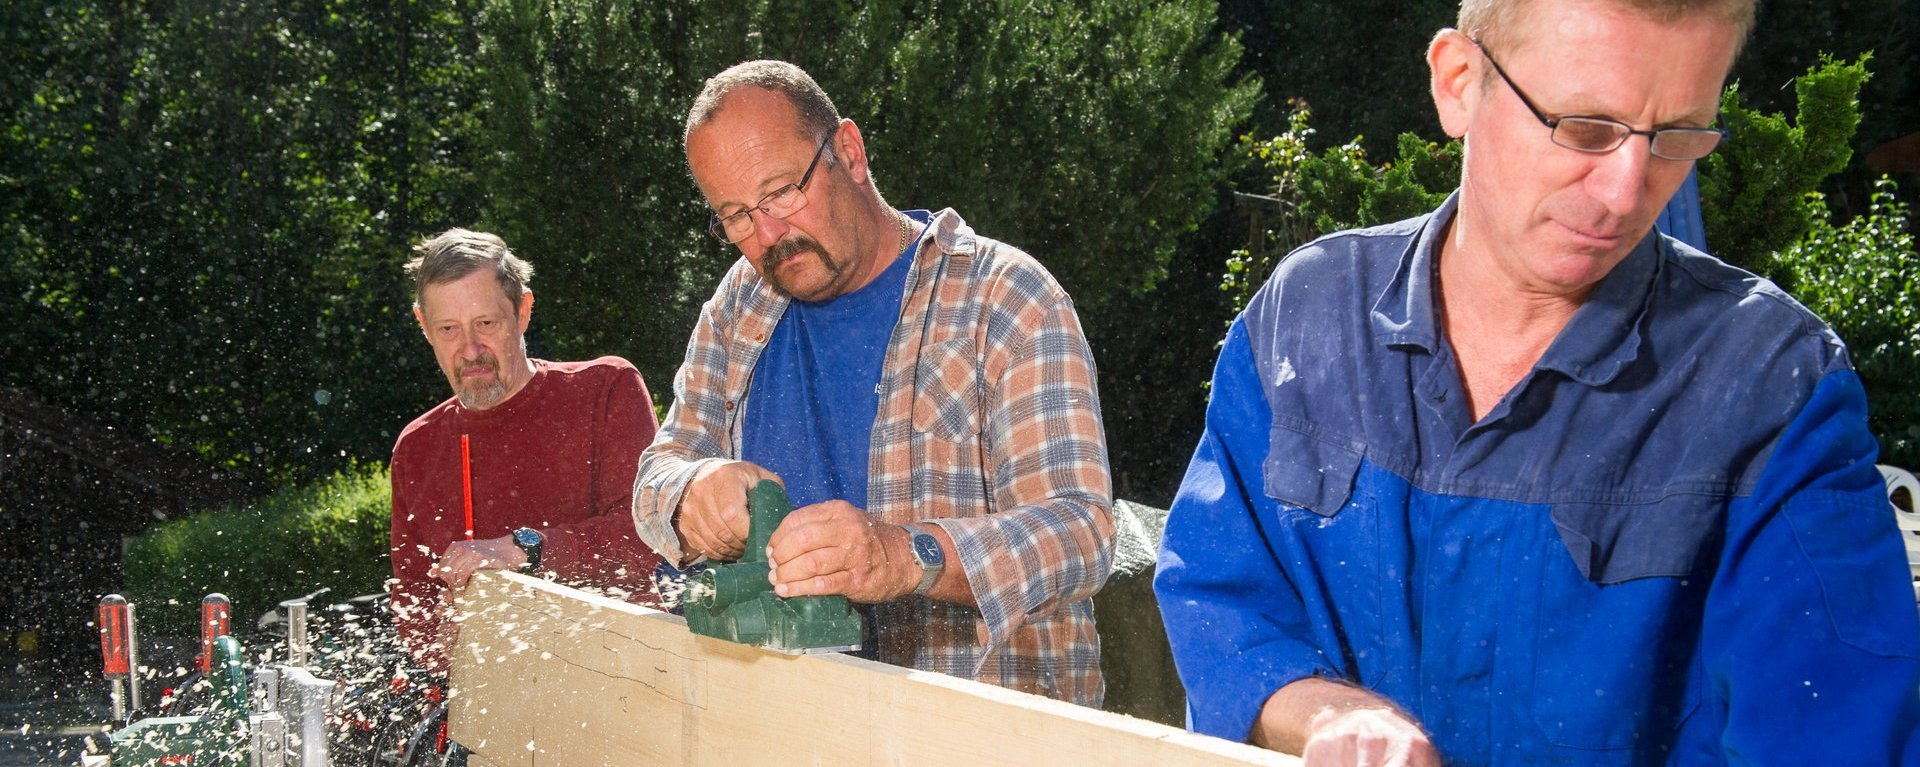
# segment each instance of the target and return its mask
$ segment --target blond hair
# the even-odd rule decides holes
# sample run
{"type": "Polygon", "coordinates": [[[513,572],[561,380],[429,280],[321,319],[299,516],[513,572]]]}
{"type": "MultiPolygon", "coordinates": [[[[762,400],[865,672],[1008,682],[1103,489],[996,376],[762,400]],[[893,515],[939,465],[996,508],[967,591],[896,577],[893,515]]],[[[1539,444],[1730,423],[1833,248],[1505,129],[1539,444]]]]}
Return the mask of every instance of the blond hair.
{"type": "MultiPolygon", "coordinates": [[[[1733,25],[1736,32],[1736,56],[1754,25],[1757,0],[1605,0],[1636,11],[1665,24],[1698,16],[1713,16],[1733,25]]],[[[1532,3],[1528,0],[1462,0],[1455,27],[1475,40],[1485,43],[1506,43],[1521,44],[1525,42],[1504,40],[1503,34],[1519,25],[1530,11],[1532,3]]]]}

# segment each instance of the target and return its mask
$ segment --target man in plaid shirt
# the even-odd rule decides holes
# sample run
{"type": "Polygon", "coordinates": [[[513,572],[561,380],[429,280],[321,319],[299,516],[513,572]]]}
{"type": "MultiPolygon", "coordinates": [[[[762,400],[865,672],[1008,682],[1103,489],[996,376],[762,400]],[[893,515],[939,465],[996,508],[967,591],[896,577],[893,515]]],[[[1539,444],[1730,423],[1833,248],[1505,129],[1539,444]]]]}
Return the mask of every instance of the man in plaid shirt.
{"type": "Polygon", "coordinates": [[[641,458],[633,511],[640,536],[675,565],[739,558],[748,531],[745,491],[761,479],[779,479],[797,507],[770,539],[771,580],[780,595],[842,594],[861,606],[870,631],[863,652],[885,662],[958,676],[1097,707],[1104,692],[1091,598],[1108,575],[1114,542],[1110,482],[1091,355],[1069,297],[1038,262],[1015,248],[976,234],[953,210],[900,212],[885,203],[874,183],[861,133],[804,71],[781,61],[740,64],[710,79],[690,110],[684,142],[691,171],[713,212],[708,230],[743,253],[705,305],[674,383],[675,401],[656,440],[641,458]]]}

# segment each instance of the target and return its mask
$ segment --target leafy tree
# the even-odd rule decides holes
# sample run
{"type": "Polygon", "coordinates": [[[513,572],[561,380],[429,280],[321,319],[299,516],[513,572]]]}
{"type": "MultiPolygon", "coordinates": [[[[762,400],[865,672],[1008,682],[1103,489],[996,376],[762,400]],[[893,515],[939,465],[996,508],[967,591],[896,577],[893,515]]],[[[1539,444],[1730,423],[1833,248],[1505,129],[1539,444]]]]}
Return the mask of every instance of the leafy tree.
{"type": "Polygon", "coordinates": [[[1911,207],[1897,198],[1895,184],[1884,176],[1877,184],[1866,212],[1843,225],[1836,225],[1822,195],[1810,193],[1803,206],[1810,215],[1810,232],[1775,258],[1774,278],[1835,329],[1848,345],[1852,359],[1868,392],[1870,421],[1883,451],[1879,462],[1906,467],[1920,466],[1920,279],[1913,268],[1920,258],[1911,229],[1911,207]]]}
{"type": "Polygon", "coordinates": [[[1458,184],[1463,147],[1458,140],[1439,145],[1407,132],[1399,137],[1396,158],[1376,167],[1369,162],[1358,140],[1330,148],[1315,156],[1308,150],[1312,110],[1297,102],[1286,132],[1266,141],[1247,141],[1244,148],[1271,172],[1273,197],[1268,202],[1276,216],[1274,224],[1258,235],[1264,239],[1258,247],[1233,251],[1220,285],[1237,312],[1265,282],[1280,257],[1322,234],[1396,221],[1426,213],[1438,207],[1458,184]]]}
{"type": "MultiPolygon", "coordinates": [[[[1800,76],[1829,57],[1848,62],[1871,53],[1876,74],[1859,90],[1861,124],[1850,142],[1857,156],[1863,155],[1880,144],[1915,131],[1920,124],[1920,14],[1920,4],[1909,0],[1769,0],[1761,2],[1755,28],[1734,68],[1733,79],[1742,84],[1742,97],[1749,109],[1779,112],[1793,110],[1798,99],[1798,87],[1790,87],[1800,76]]],[[[1846,197],[1867,201],[1875,183],[1858,163],[1823,186],[1843,217],[1854,212],[1846,197]]]]}
{"type": "Polygon", "coordinates": [[[1220,11],[1223,26],[1238,33],[1247,48],[1241,67],[1263,79],[1270,96],[1255,114],[1256,135],[1275,135],[1288,130],[1295,100],[1311,108],[1325,137],[1354,137],[1354,142],[1377,154],[1394,150],[1391,138],[1405,133],[1428,134],[1438,125],[1427,87],[1426,45],[1438,30],[1452,25],[1457,14],[1458,0],[1222,0],[1220,11]]]}
{"type": "Polygon", "coordinates": [[[685,168],[680,138],[686,108],[706,78],[737,61],[768,57],[792,60],[815,76],[845,114],[862,124],[881,190],[896,207],[955,207],[983,232],[1022,246],[1044,261],[1085,307],[1096,307],[1113,294],[1146,290],[1162,277],[1177,241],[1210,211],[1231,129],[1250,111],[1258,85],[1229,77],[1239,48],[1213,31],[1211,3],[1023,2],[975,0],[850,7],[834,2],[771,5],[751,2],[631,4],[601,0],[499,0],[482,12],[489,187],[495,192],[489,221],[540,269],[545,337],[565,355],[620,353],[636,361],[650,381],[665,382],[677,368],[694,312],[737,251],[703,235],[707,210],[685,168]]]}
{"type": "Polygon", "coordinates": [[[899,179],[903,204],[955,206],[986,232],[1026,248],[1046,263],[1085,307],[1096,307],[1113,294],[1146,290],[1160,280],[1179,236],[1192,230],[1213,206],[1212,191],[1225,174],[1220,161],[1257,95],[1257,83],[1231,76],[1240,47],[1213,32],[1213,3],[1031,2],[970,0],[934,4],[903,33],[892,60],[895,72],[878,96],[881,132],[900,157],[887,171],[899,179]]]}
{"type": "Polygon", "coordinates": [[[1848,65],[1827,58],[1793,82],[1798,104],[1795,121],[1747,107],[1738,83],[1727,88],[1722,97],[1721,120],[1734,137],[1724,148],[1700,161],[1700,191],[1707,238],[1713,252],[1723,259],[1764,273],[1770,270],[1765,259],[1795,243],[1810,229],[1813,211],[1802,198],[1844,167],[1851,156],[1850,143],[1861,120],[1858,93],[1868,78],[1865,55],[1848,65]]]}
{"type": "Polygon", "coordinates": [[[381,456],[406,412],[419,409],[430,384],[407,318],[395,259],[418,228],[472,198],[454,162],[463,148],[438,111],[460,112],[463,59],[436,48],[460,28],[447,7],[395,2],[342,8],[324,2],[245,4],[184,0],[160,5],[81,1],[5,12],[21,85],[3,102],[8,131],[0,141],[0,178],[9,187],[0,236],[10,300],[0,307],[8,365],[0,380],[26,387],[167,442],[191,448],[209,461],[253,478],[312,474],[353,455],[381,456]]]}
{"type": "Polygon", "coordinates": [[[705,77],[731,63],[709,24],[731,12],[719,5],[638,4],[600,0],[506,0],[484,4],[481,11],[482,141],[487,150],[480,171],[493,196],[484,222],[535,264],[539,334],[559,357],[621,354],[639,365],[655,396],[664,398],[699,306],[736,253],[703,234],[707,210],[686,170],[679,139],[685,110],[705,77]]]}

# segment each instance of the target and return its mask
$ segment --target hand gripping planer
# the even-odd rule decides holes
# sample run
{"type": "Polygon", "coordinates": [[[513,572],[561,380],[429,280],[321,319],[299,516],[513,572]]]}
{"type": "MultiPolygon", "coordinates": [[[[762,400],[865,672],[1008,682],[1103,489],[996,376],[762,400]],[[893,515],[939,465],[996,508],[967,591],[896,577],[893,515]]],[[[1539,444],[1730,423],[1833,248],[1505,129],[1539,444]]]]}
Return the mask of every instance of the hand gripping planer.
{"type": "Polygon", "coordinates": [[[714,566],[690,579],[684,614],[689,629],[695,633],[790,654],[824,653],[859,650],[863,634],[862,618],[841,595],[782,598],[776,595],[769,580],[770,565],[765,556],[771,535],[793,508],[782,486],[764,479],[748,493],[749,533],[740,562],[714,566]]]}

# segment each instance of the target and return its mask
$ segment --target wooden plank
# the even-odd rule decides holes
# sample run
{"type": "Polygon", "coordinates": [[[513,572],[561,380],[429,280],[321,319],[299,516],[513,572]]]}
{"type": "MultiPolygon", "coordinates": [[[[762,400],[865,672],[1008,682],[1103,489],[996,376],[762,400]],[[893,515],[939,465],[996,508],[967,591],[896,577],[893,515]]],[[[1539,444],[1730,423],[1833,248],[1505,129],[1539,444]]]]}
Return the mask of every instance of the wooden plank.
{"type": "Polygon", "coordinates": [[[755,764],[820,765],[1139,765],[1299,765],[1299,759],[1154,723],[938,674],[910,670],[838,654],[790,656],[690,634],[681,618],[512,573],[490,571],[478,575],[458,600],[461,629],[452,667],[451,736],[475,751],[474,766],[521,767],[569,765],[672,765],[726,767],[755,764]]]}

